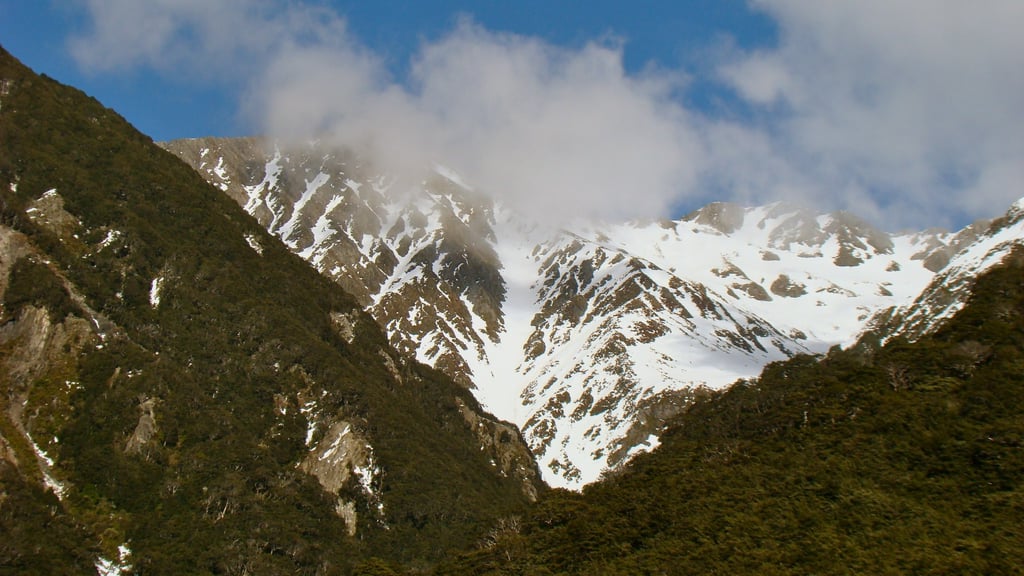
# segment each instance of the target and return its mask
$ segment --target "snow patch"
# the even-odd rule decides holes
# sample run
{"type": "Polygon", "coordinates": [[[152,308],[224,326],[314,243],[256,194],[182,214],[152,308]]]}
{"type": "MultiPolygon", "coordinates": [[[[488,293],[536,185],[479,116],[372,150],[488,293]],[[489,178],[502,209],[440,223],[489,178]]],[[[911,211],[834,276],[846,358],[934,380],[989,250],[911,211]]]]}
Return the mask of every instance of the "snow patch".
{"type": "Polygon", "coordinates": [[[631,458],[641,453],[652,451],[660,445],[660,439],[657,435],[651,434],[645,441],[629,449],[628,454],[628,458],[631,458]]]}
{"type": "Polygon", "coordinates": [[[471,186],[463,180],[460,174],[455,170],[443,165],[435,164],[434,167],[435,172],[446,179],[466,190],[474,190],[471,186]]]}
{"type": "Polygon", "coordinates": [[[303,404],[300,408],[300,412],[306,420],[307,424],[307,430],[305,440],[305,445],[308,447],[312,447],[312,442],[314,434],[316,433],[318,422],[314,415],[318,405],[314,399],[303,404]]]}
{"type": "Polygon", "coordinates": [[[26,431],[26,436],[37,458],[45,466],[40,466],[43,478],[44,485],[52,491],[57,496],[59,500],[63,500],[67,488],[60,482],[55,479],[50,473],[55,464],[53,460],[42,450],[31,436],[26,431]]]}
{"type": "MultiPolygon", "coordinates": [[[[299,256],[307,260],[312,260],[319,248],[336,233],[330,215],[345,199],[340,195],[334,195],[325,208],[323,213],[317,220],[312,228],[313,240],[311,244],[299,253],[299,256]]],[[[313,261],[314,265],[320,262],[313,261]]]]}
{"type": "Polygon", "coordinates": [[[110,560],[100,556],[95,563],[98,576],[124,576],[132,573],[133,569],[133,565],[129,562],[131,555],[131,551],[126,542],[118,547],[118,556],[116,560],[110,560]]]}
{"type": "Polygon", "coordinates": [[[293,206],[291,217],[277,232],[278,236],[284,240],[291,247],[294,243],[288,241],[296,230],[296,226],[299,224],[301,214],[306,205],[316,194],[318,190],[330,180],[330,175],[320,171],[312,180],[306,180],[306,188],[298,200],[293,206]]]}
{"type": "Polygon", "coordinates": [[[228,176],[225,167],[225,162],[223,157],[219,157],[217,165],[213,169],[214,174],[223,181],[228,181],[228,176]]]}
{"type": "Polygon", "coordinates": [[[161,299],[161,292],[165,278],[160,275],[152,280],[149,295],[149,300],[151,307],[156,308],[160,305],[161,299]]]}
{"type": "MultiPolygon", "coordinates": [[[[247,196],[247,200],[243,208],[249,215],[254,215],[259,207],[264,201],[264,197],[277,187],[279,177],[282,170],[281,162],[282,158],[280,150],[275,149],[275,154],[273,158],[266,163],[264,170],[264,177],[262,181],[255,185],[242,186],[247,196]]],[[[278,216],[271,205],[267,203],[267,207],[274,215],[274,223],[277,222],[278,216]]],[[[268,228],[273,230],[273,224],[268,228]]]]}
{"type": "Polygon", "coordinates": [[[1019,214],[1024,213],[1024,196],[1014,202],[1011,207],[1008,213],[1011,215],[1015,215],[1019,214]]]}
{"type": "Polygon", "coordinates": [[[263,255],[264,249],[258,238],[253,234],[245,234],[244,238],[251,249],[255,251],[258,255],[263,255]]]}
{"type": "Polygon", "coordinates": [[[104,238],[100,243],[99,250],[106,248],[124,236],[121,231],[114,229],[111,230],[108,230],[104,238]]]}

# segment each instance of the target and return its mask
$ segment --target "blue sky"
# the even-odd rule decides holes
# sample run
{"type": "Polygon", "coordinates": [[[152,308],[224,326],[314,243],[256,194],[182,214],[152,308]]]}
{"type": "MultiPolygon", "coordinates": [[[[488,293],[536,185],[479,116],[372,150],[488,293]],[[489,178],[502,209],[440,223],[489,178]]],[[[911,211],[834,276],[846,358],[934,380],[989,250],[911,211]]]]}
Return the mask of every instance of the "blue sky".
{"type": "Polygon", "coordinates": [[[269,134],[278,138],[312,138],[367,150],[382,166],[401,174],[434,162],[451,165],[476,185],[521,206],[548,205],[614,218],[675,216],[713,199],[749,204],[788,200],[825,210],[848,209],[886,227],[961,226],[974,218],[995,216],[1024,194],[1024,73],[1024,1],[1006,0],[966,3],[959,0],[700,0],[669,2],[441,2],[270,0],[0,0],[0,43],[29,66],[95,96],[156,140],[209,135],[269,134]]]}
{"type": "MultiPolygon", "coordinates": [[[[624,44],[623,57],[626,68],[635,72],[651,65],[699,71],[708,50],[725,41],[748,49],[772,43],[775,23],[764,14],[751,9],[741,0],[650,1],[637,3],[603,0],[588,3],[534,0],[515,2],[490,0],[413,2],[398,0],[372,1],[337,1],[327,3],[348,21],[348,30],[363,44],[386,59],[391,73],[400,80],[407,71],[409,59],[423,42],[441,37],[453,28],[459,17],[469,16],[487,29],[541,38],[556,45],[579,46],[598,38],[619,38],[624,44]]],[[[220,86],[180,74],[170,76],[145,69],[112,72],[83,69],[72,57],[67,39],[89,28],[88,10],[80,3],[52,0],[0,0],[0,43],[30,67],[83,90],[119,112],[142,131],[158,140],[214,135],[228,136],[252,133],[253,127],[237,116],[237,96],[230,87],[220,86]]],[[[684,97],[701,106],[714,106],[722,96],[713,84],[696,82],[684,97]]]]}

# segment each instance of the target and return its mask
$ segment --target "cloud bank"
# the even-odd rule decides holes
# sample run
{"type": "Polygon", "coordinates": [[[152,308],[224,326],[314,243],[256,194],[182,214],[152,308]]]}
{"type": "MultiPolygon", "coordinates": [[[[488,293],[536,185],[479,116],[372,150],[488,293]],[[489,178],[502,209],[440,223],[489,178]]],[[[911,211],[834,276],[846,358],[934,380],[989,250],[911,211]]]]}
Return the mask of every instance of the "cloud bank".
{"type": "Polygon", "coordinates": [[[760,114],[752,130],[768,135],[773,149],[768,158],[742,167],[742,179],[758,183],[763,162],[781,158],[805,181],[798,183],[784,169],[779,178],[780,186],[792,183],[806,194],[823,194],[838,205],[882,221],[908,223],[993,215],[1024,194],[1024,89],[1024,3],[1014,0],[988,0],[979,4],[954,0],[856,0],[833,2],[804,2],[796,0],[755,0],[751,5],[770,14],[780,27],[780,43],[773,49],[733,56],[719,67],[720,76],[760,114]]]}
{"type": "Polygon", "coordinates": [[[968,218],[995,215],[1024,193],[1024,76],[1021,72],[1024,37],[1015,27],[1024,20],[1024,3],[1014,0],[963,3],[958,0],[847,0],[815,4],[793,0],[754,0],[750,6],[769,15],[779,26],[776,46],[752,52],[721,49],[710,64],[717,76],[698,80],[732,91],[741,110],[734,112],[688,108],[680,96],[693,84],[681,71],[652,69],[634,74],[623,67],[623,44],[599,40],[574,49],[554,46],[534,38],[486,30],[464,18],[444,37],[421,44],[402,79],[392,78],[380,57],[363,47],[346,28],[343,16],[321,6],[272,0],[88,0],[83,3],[93,27],[68,42],[81,66],[105,73],[143,67],[238,87],[240,99],[257,128],[280,138],[320,138],[367,152],[382,166],[408,176],[436,162],[455,168],[478,188],[535,214],[569,214],[615,218],[672,216],[672,211],[720,198],[753,204],[786,199],[830,209],[846,208],[889,227],[963,223],[968,218]]]}
{"type": "Polygon", "coordinates": [[[699,137],[688,121],[688,114],[672,98],[674,77],[632,77],[623,70],[621,48],[593,43],[578,50],[566,50],[518,36],[488,32],[466,20],[440,41],[424,46],[413,62],[406,85],[386,81],[377,64],[353,53],[351,49],[296,48],[280,54],[272,62],[254,98],[271,134],[297,136],[320,134],[337,143],[368,152],[379,163],[406,175],[437,162],[454,167],[472,184],[536,215],[568,214],[610,217],[664,215],[674,200],[694,190],[702,153],[699,137]]]}

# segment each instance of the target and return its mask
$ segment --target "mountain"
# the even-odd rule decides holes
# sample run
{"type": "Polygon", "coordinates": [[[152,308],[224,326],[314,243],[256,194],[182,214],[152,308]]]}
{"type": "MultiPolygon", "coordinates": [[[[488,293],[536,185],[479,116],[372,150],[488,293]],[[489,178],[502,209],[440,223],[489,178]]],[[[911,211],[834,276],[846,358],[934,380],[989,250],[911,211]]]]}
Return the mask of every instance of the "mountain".
{"type": "Polygon", "coordinates": [[[1024,559],[1024,533],[1019,525],[1024,503],[1024,276],[1024,252],[1019,248],[975,279],[971,296],[941,327],[912,343],[896,338],[880,348],[835,349],[823,357],[801,356],[768,365],[759,377],[702,396],[669,423],[655,452],[640,455],[617,473],[578,492],[552,490],[525,515],[496,522],[477,546],[444,563],[436,574],[456,575],[599,574],[1018,574],[1024,559]]]}
{"type": "Polygon", "coordinates": [[[716,202],[675,221],[616,223],[565,222],[561,229],[533,223],[465,183],[456,172],[439,165],[424,181],[407,182],[378,170],[357,152],[334,149],[316,142],[288,147],[261,140],[204,138],[163,144],[234,200],[291,249],[356,296],[398,350],[444,372],[470,389],[488,410],[520,427],[550,485],[578,488],[656,444],[664,422],[706,388],[717,389],[758,374],[764,365],[801,353],[823,353],[836,344],[852,343],[877,312],[909,303],[957,253],[972,242],[982,225],[953,234],[937,230],[900,234],[883,233],[849,213],[817,214],[785,203],[753,208],[716,202]]]}
{"type": "Polygon", "coordinates": [[[92,98],[43,76],[37,76],[0,48],[0,534],[0,572],[23,574],[346,574],[379,564],[377,558],[422,568],[436,562],[443,550],[465,543],[498,516],[520,513],[545,488],[516,428],[485,413],[467,388],[395,350],[359,300],[309,267],[220,191],[92,98]]]}
{"type": "Polygon", "coordinates": [[[1024,305],[1020,202],[1002,218],[957,232],[881,233],[848,213],[817,214],[782,204],[749,208],[718,202],[673,222],[573,223],[552,230],[525,221],[440,166],[425,181],[405,185],[354,154],[310,145],[282,151],[255,139],[190,141],[166,144],[189,163],[184,164],[95,100],[26,69],[0,47],[0,534],[0,574],[286,574],[985,573],[1015,573],[1024,561],[1019,523],[1024,459],[1020,407],[1024,305]],[[580,490],[546,489],[516,425],[522,425],[550,480],[580,490]]]}
{"type": "Polygon", "coordinates": [[[951,254],[947,263],[914,299],[902,305],[880,311],[868,324],[865,336],[877,337],[883,340],[899,337],[915,340],[934,331],[961,309],[972,295],[976,279],[990,268],[1002,264],[1018,246],[1024,243],[1024,199],[1015,203],[1004,216],[990,222],[978,222],[968,227],[956,236],[951,244],[958,248],[951,254]]]}

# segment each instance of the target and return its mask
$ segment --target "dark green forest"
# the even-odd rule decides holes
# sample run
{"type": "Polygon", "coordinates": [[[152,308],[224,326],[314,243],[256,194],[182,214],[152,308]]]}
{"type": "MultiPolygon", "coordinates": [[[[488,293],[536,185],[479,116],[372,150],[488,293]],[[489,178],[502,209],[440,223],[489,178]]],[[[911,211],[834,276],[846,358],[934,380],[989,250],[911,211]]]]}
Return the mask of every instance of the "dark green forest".
{"type": "Polygon", "coordinates": [[[471,394],[439,373],[399,358],[374,322],[359,311],[353,299],[282,246],[225,195],[92,98],[31,72],[0,48],[0,77],[7,87],[0,103],[0,221],[35,252],[12,263],[2,305],[0,344],[0,435],[14,456],[0,461],[0,574],[88,574],[97,555],[116,559],[116,547],[128,542],[134,569],[143,574],[344,574],[381,564],[374,557],[414,568],[432,565],[444,550],[470,542],[498,516],[524,512],[527,501],[518,482],[497,474],[460,411],[460,403],[481,411],[471,394]],[[386,506],[380,512],[352,475],[340,494],[329,494],[297,465],[306,454],[307,417],[298,410],[306,398],[315,398],[319,418],[349,422],[369,441],[382,471],[373,487],[386,506]],[[29,310],[46,310],[50,336],[71,335],[30,379],[19,377],[13,363],[22,356],[29,310]],[[56,463],[53,474],[67,487],[62,502],[45,489],[26,434],[30,434],[56,463]],[[66,216],[55,226],[29,216],[48,190],[57,190],[66,216]],[[154,412],[155,432],[141,447],[129,448],[146,405],[154,412]],[[334,509],[339,496],[355,503],[359,521],[355,537],[334,509]],[[333,321],[340,313],[356,319],[351,336],[340,333],[333,321]],[[150,301],[155,277],[165,277],[159,307],[150,301]],[[246,234],[266,248],[259,254],[246,243],[246,234]],[[17,398],[25,399],[24,417],[15,419],[17,398]]]}
{"type": "Polygon", "coordinates": [[[350,297],[272,238],[234,202],[94,99],[29,71],[0,49],[0,224],[26,239],[31,253],[10,263],[0,317],[0,449],[0,506],[0,574],[80,574],[93,572],[96,557],[116,558],[116,546],[128,542],[138,574],[1019,574],[1024,566],[1024,423],[1024,256],[1019,254],[978,280],[971,302],[941,330],[917,342],[868,337],[853,348],[771,364],[758,379],[701,395],[667,426],[660,448],[579,493],[548,489],[531,505],[517,482],[494,472],[459,409],[460,402],[480,410],[470,392],[429,368],[402,360],[350,297]],[[308,452],[303,399],[315,395],[321,415],[354,423],[372,445],[383,471],[375,489],[385,504],[382,514],[351,479],[339,495],[356,502],[359,521],[355,537],[334,510],[338,494],[329,494],[297,465],[308,452]],[[72,335],[28,381],[11,368],[24,351],[17,333],[35,310],[44,310],[53,332],[72,335]],[[28,216],[30,207],[54,188],[75,220],[47,226],[28,216]],[[61,499],[46,488],[28,434],[55,460],[53,472],[66,489],[61,499]],[[140,447],[130,448],[144,406],[152,406],[156,432],[140,447]],[[359,318],[349,339],[331,321],[340,313],[359,318]],[[166,278],[159,307],[151,303],[152,280],[166,278]],[[259,239],[262,255],[248,247],[245,235],[259,239]],[[98,250],[114,230],[117,242],[98,250]]]}

